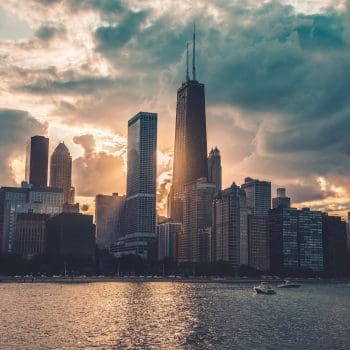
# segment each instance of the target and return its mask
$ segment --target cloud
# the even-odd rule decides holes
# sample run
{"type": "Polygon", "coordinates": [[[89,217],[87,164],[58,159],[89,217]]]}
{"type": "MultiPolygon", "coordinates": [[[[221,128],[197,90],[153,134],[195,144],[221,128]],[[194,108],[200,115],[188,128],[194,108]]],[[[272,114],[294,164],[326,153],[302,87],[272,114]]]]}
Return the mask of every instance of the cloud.
{"type": "MultiPolygon", "coordinates": [[[[0,182],[1,186],[10,185],[19,185],[13,168],[13,161],[18,160],[22,166],[22,173],[24,176],[24,157],[26,146],[26,142],[34,135],[45,135],[47,131],[47,125],[40,122],[28,113],[27,111],[10,109],[0,109],[0,170],[0,182]]],[[[21,180],[25,180],[23,176],[21,180]]]]}
{"type": "MultiPolygon", "coordinates": [[[[0,44],[1,76],[0,89],[8,94],[1,101],[10,101],[34,111],[43,103],[41,114],[67,125],[81,125],[107,129],[119,135],[126,135],[126,121],[141,109],[159,112],[159,145],[164,150],[172,149],[175,123],[176,91],[184,78],[186,41],[191,39],[193,20],[197,21],[197,78],[206,84],[208,139],[208,146],[217,145],[221,150],[225,185],[242,181],[246,175],[271,180],[278,185],[290,187],[289,193],[297,202],[334,200],[335,194],[331,191],[322,191],[316,178],[323,177],[331,184],[341,184],[346,189],[350,188],[347,182],[350,166],[349,120],[350,112],[350,7],[344,2],[321,1],[317,5],[297,0],[261,2],[256,0],[236,1],[163,1],[161,7],[158,1],[64,0],[56,1],[24,2],[22,11],[34,28],[66,28],[65,36],[60,36],[43,29],[42,38],[56,38],[48,46],[44,40],[36,38],[29,40],[0,44]]],[[[93,144],[80,159],[80,169],[84,169],[84,162],[96,169],[99,159],[103,166],[106,154],[97,152],[93,144]]],[[[109,193],[115,190],[116,178],[111,183],[109,193]]],[[[88,140],[76,139],[82,146],[88,140]]],[[[121,164],[115,163],[113,169],[121,164]]]]}
{"type": "Polygon", "coordinates": [[[108,194],[114,192],[125,193],[125,181],[126,175],[124,171],[124,162],[122,156],[116,156],[102,152],[96,152],[95,147],[95,141],[92,135],[83,135],[74,137],[73,141],[77,144],[80,144],[84,150],[84,155],[73,160],[73,183],[77,190],[78,196],[94,196],[99,193],[104,194],[108,194]]]}

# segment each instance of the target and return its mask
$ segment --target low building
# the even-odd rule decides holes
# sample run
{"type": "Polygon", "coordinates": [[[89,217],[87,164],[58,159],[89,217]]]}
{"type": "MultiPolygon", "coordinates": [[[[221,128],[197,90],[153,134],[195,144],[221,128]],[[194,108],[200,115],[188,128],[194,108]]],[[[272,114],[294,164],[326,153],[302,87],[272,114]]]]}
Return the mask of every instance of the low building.
{"type": "Polygon", "coordinates": [[[74,213],[62,213],[49,219],[46,226],[47,233],[46,246],[48,255],[55,256],[67,256],[82,257],[91,259],[95,259],[95,226],[93,223],[93,216],[74,213]]]}
{"type": "Polygon", "coordinates": [[[27,259],[29,259],[36,255],[40,255],[45,254],[46,250],[46,222],[51,215],[46,214],[42,214],[30,212],[26,213],[20,213],[16,214],[16,221],[14,243],[14,253],[19,255],[27,259]]]}

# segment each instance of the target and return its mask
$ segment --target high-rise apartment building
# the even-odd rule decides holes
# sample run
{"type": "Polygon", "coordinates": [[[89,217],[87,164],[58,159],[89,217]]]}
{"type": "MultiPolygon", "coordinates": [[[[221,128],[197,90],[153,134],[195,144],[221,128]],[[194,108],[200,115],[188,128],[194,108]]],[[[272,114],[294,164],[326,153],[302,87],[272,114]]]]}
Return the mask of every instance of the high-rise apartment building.
{"type": "Polygon", "coordinates": [[[262,271],[268,271],[270,268],[270,242],[269,235],[268,218],[264,216],[260,216],[248,215],[248,256],[249,254],[248,264],[253,268],[262,271]]]}
{"type": "Polygon", "coordinates": [[[125,196],[119,196],[118,193],[114,193],[111,195],[104,195],[100,194],[96,195],[95,202],[95,211],[96,233],[96,242],[99,248],[104,248],[109,249],[112,244],[119,238],[121,234],[120,229],[121,224],[120,219],[124,204],[125,204],[125,196]]]}
{"type": "Polygon", "coordinates": [[[62,142],[58,144],[51,157],[50,166],[50,186],[62,189],[64,194],[64,202],[68,204],[74,204],[74,190],[71,179],[72,177],[72,158],[66,145],[62,142]]]}
{"type": "Polygon", "coordinates": [[[169,257],[172,261],[176,261],[177,257],[178,238],[181,232],[182,228],[182,224],[180,223],[169,222],[165,222],[157,225],[157,238],[158,256],[158,260],[162,260],[169,257]]]}
{"type": "Polygon", "coordinates": [[[26,168],[25,175],[26,181],[33,186],[46,187],[48,180],[48,159],[49,143],[49,139],[43,136],[34,136],[27,142],[26,164],[26,168]]]}
{"type": "Polygon", "coordinates": [[[332,277],[344,275],[346,271],[347,255],[346,240],[347,242],[346,233],[346,222],[341,220],[341,217],[335,216],[328,216],[327,214],[323,214],[323,242],[324,270],[327,275],[332,277]]]}
{"type": "Polygon", "coordinates": [[[298,212],[298,229],[299,251],[299,268],[307,270],[311,270],[315,272],[319,272],[323,271],[323,248],[322,225],[322,213],[319,211],[312,211],[308,208],[304,208],[298,212]]]}
{"type": "Polygon", "coordinates": [[[219,149],[216,147],[210,151],[208,158],[208,182],[215,183],[215,184],[217,188],[217,194],[222,188],[222,175],[221,158],[219,149]]]}
{"type": "Polygon", "coordinates": [[[272,201],[272,205],[273,209],[280,207],[290,208],[291,204],[291,200],[290,198],[286,196],[286,192],[285,188],[278,188],[277,191],[277,197],[273,198],[272,201]]]}
{"type": "Polygon", "coordinates": [[[271,270],[278,274],[286,271],[296,271],[299,267],[298,236],[298,211],[294,208],[289,208],[279,207],[270,211],[269,220],[270,242],[270,260],[271,270]]]}
{"type": "Polygon", "coordinates": [[[218,261],[225,261],[230,263],[234,268],[238,268],[241,265],[248,265],[248,243],[247,220],[246,197],[246,192],[234,183],[230,187],[222,191],[215,199],[213,203],[213,220],[212,233],[215,237],[216,249],[215,259],[218,261]]]}
{"type": "Polygon", "coordinates": [[[312,211],[307,208],[300,209],[279,207],[270,211],[269,219],[270,243],[271,269],[277,273],[294,271],[298,270],[305,271],[322,272],[324,268],[323,254],[322,217],[322,213],[318,211],[312,211]]]}
{"type": "Polygon", "coordinates": [[[177,95],[174,160],[172,185],[169,202],[170,206],[169,211],[170,217],[177,222],[182,222],[184,213],[183,209],[185,185],[194,181],[200,178],[208,178],[207,151],[206,121],[204,84],[199,83],[196,79],[195,56],[195,32],[193,35],[193,75],[191,80],[188,71],[188,50],[187,53],[187,65],[186,80],[178,90],[177,95]]]}
{"type": "Polygon", "coordinates": [[[257,179],[248,178],[245,179],[245,183],[241,187],[245,190],[247,203],[248,214],[259,216],[268,216],[269,212],[271,208],[271,182],[257,180],[257,179]]]}
{"type": "Polygon", "coordinates": [[[179,250],[179,261],[182,262],[188,261],[195,262],[209,262],[211,259],[211,230],[210,230],[212,223],[212,203],[216,190],[216,184],[208,183],[206,178],[202,178],[187,184],[184,191],[183,220],[183,234],[180,235],[179,250]]]}
{"type": "Polygon", "coordinates": [[[156,236],[156,162],[157,140],[157,113],[141,112],[128,121],[128,128],[127,191],[125,205],[125,218],[123,228],[123,237],[117,240],[116,244],[112,247],[112,251],[118,256],[125,254],[136,254],[142,257],[147,258],[154,256],[155,252],[156,236]]]}

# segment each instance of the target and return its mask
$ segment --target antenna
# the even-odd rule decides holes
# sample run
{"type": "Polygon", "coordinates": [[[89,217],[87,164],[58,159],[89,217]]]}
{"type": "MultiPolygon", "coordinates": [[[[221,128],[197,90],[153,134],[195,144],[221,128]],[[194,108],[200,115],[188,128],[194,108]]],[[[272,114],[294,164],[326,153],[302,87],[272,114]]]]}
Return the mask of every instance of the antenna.
{"type": "Polygon", "coordinates": [[[187,46],[186,59],[186,81],[188,82],[190,80],[189,73],[189,44],[187,41],[186,46],[187,46]]]}
{"type": "Polygon", "coordinates": [[[196,76],[195,59],[195,23],[194,21],[193,34],[193,60],[192,64],[193,62],[192,68],[193,80],[196,80],[196,76]]]}

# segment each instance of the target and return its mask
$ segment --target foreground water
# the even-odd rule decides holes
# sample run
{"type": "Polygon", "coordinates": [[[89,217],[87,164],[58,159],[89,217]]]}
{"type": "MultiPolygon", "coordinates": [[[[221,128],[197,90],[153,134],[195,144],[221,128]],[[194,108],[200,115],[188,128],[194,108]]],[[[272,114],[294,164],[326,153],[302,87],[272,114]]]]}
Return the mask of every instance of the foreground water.
{"type": "Polygon", "coordinates": [[[150,282],[148,283],[95,283],[70,285],[66,284],[4,284],[0,284],[0,349],[222,349],[350,349],[350,287],[346,285],[303,285],[300,289],[288,290],[278,290],[278,294],[273,296],[254,295],[251,284],[197,284],[162,282],[150,282]]]}

